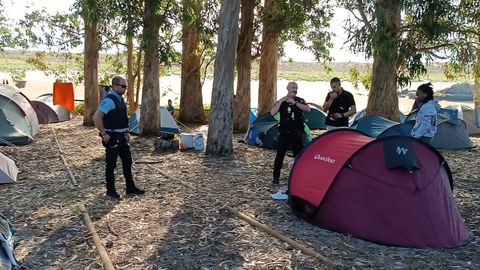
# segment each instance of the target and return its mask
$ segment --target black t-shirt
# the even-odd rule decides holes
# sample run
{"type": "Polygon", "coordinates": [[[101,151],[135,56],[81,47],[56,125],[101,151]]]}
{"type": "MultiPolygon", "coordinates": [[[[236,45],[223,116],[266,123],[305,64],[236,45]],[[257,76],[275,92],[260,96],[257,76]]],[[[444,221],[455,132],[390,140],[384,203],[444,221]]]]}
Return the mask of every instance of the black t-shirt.
{"type": "MultiPolygon", "coordinates": [[[[354,97],[349,91],[343,90],[341,94],[336,97],[333,101],[328,111],[327,118],[326,116],[325,124],[331,126],[348,126],[348,117],[344,117],[340,119],[332,120],[331,115],[335,113],[344,113],[348,111],[351,106],[355,105],[354,97]]],[[[328,93],[325,101],[327,102],[330,98],[330,93],[328,93]]]]}
{"type": "MultiPolygon", "coordinates": [[[[279,111],[280,115],[280,120],[279,131],[296,131],[303,132],[304,128],[304,114],[302,110],[296,105],[289,103],[285,101],[281,104],[279,111]]],[[[294,100],[302,104],[306,104],[304,99],[295,96],[294,100]]]]}

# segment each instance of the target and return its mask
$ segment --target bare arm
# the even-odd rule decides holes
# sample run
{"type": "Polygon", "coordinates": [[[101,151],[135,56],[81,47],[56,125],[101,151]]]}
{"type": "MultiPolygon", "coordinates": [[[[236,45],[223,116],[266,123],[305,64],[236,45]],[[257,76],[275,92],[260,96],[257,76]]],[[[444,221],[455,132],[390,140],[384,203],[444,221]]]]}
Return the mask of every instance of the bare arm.
{"type": "Polygon", "coordinates": [[[310,106],[307,104],[305,104],[297,102],[295,103],[298,108],[305,112],[310,112],[310,106]]]}
{"type": "Polygon", "coordinates": [[[356,112],[356,105],[352,105],[347,112],[343,113],[344,116],[347,117],[354,115],[356,112]]]}
{"type": "Polygon", "coordinates": [[[104,127],[103,118],[105,114],[99,110],[98,110],[94,113],[93,117],[93,121],[94,119],[95,126],[99,131],[104,141],[108,141],[110,137],[109,136],[106,132],[104,127]]]}
{"type": "Polygon", "coordinates": [[[289,97],[284,97],[282,98],[276,102],[274,106],[272,107],[271,111],[271,115],[273,116],[278,113],[279,110],[282,103],[283,102],[289,97]]]}
{"type": "Polygon", "coordinates": [[[338,95],[334,92],[330,92],[329,94],[329,98],[328,99],[323,105],[323,107],[322,105],[324,111],[328,111],[330,108],[334,100],[337,96],[338,95]]]}

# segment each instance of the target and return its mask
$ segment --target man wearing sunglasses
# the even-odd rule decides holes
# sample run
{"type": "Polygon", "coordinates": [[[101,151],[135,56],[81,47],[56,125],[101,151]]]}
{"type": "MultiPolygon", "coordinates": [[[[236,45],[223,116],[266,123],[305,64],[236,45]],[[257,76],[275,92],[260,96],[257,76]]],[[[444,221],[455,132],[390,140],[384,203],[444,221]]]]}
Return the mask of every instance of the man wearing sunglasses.
{"type": "Polygon", "coordinates": [[[122,96],[126,91],[127,83],[123,77],[119,76],[115,76],[112,80],[112,89],[102,101],[98,109],[94,114],[93,119],[95,123],[95,127],[99,130],[106,153],[106,195],[114,199],[120,199],[121,197],[117,192],[115,186],[115,177],[114,173],[118,156],[121,156],[123,172],[126,182],[126,195],[141,195],[146,192],[140,189],[135,186],[132,174],[132,158],[129,144],[128,123],[128,117],[126,104],[122,96]]]}
{"type": "Polygon", "coordinates": [[[308,104],[306,104],[304,99],[297,97],[298,85],[296,82],[289,82],[287,86],[288,95],[277,101],[271,110],[271,115],[273,116],[279,112],[280,114],[279,132],[277,148],[277,152],[274,165],[273,177],[272,184],[279,184],[280,174],[286,152],[291,148],[295,157],[300,152],[303,147],[304,121],[304,112],[309,112],[310,108],[308,104]]]}

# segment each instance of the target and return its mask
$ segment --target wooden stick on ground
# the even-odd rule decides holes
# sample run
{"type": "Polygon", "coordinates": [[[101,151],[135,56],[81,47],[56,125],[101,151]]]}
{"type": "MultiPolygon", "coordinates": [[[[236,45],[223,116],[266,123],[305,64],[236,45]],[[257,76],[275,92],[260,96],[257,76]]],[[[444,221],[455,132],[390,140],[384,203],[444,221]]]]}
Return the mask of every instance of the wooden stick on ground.
{"type": "MultiPolygon", "coordinates": [[[[84,223],[91,233],[94,244],[99,254],[105,270],[115,270],[111,261],[102,243],[100,238],[97,233],[88,213],[84,205],[82,203],[79,207],[81,212],[83,215],[83,219],[84,223]]],[[[51,128],[53,134],[57,145],[59,150],[60,155],[64,164],[68,171],[71,181],[74,186],[79,186],[64,156],[63,151],[58,140],[54,129],[51,128]]]]}
{"type": "Polygon", "coordinates": [[[83,212],[83,219],[84,223],[91,233],[94,244],[99,254],[105,270],[115,270],[111,261],[102,243],[100,238],[97,233],[92,222],[88,213],[83,204],[82,203],[79,207],[82,214],[83,212]]]}
{"type": "Polygon", "coordinates": [[[67,162],[64,156],[64,153],[58,140],[55,132],[54,128],[50,128],[52,132],[58,148],[59,150],[60,156],[69,174],[71,182],[74,186],[78,186],[78,184],[67,162]]]}
{"type": "MultiPolygon", "coordinates": [[[[317,251],[302,244],[294,240],[289,238],[280,232],[263,224],[254,218],[250,217],[243,213],[228,206],[224,208],[234,215],[243,220],[265,232],[278,239],[282,241],[287,243],[294,248],[301,251],[301,252],[323,262],[330,267],[337,268],[343,268],[346,267],[339,262],[333,261],[317,252],[317,251]]],[[[185,186],[198,191],[202,191],[200,189],[180,179],[171,176],[165,172],[153,166],[148,164],[147,166],[158,172],[163,176],[171,180],[179,182],[185,186]]],[[[208,194],[206,191],[204,194],[208,194]]]]}

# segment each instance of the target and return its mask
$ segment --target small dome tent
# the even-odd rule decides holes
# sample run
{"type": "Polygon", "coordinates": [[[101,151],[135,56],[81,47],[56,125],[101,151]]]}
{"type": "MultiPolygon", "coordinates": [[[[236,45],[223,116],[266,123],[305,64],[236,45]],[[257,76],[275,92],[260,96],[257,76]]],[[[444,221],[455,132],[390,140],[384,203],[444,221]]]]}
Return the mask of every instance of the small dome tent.
{"type": "Polygon", "coordinates": [[[39,125],[35,109],[30,100],[15,87],[8,85],[0,85],[0,144],[9,144],[9,143],[18,145],[27,144],[33,141],[34,136],[36,135],[39,129],[39,125]]]}
{"type": "Polygon", "coordinates": [[[293,211],[315,225],[368,240],[389,245],[420,248],[441,248],[454,247],[464,244],[469,238],[469,234],[454,200],[451,188],[452,175],[446,162],[440,154],[429,145],[412,137],[396,136],[374,139],[352,129],[339,129],[322,134],[309,144],[296,159],[289,180],[290,202],[293,211]]]}
{"type": "Polygon", "coordinates": [[[31,101],[35,108],[37,113],[37,117],[40,124],[46,124],[59,122],[66,121],[70,120],[71,116],[70,112],[64,107],[60,105],[53,105],[53,94],[45,94],[38,97],[35,100],[31,101]]]}

